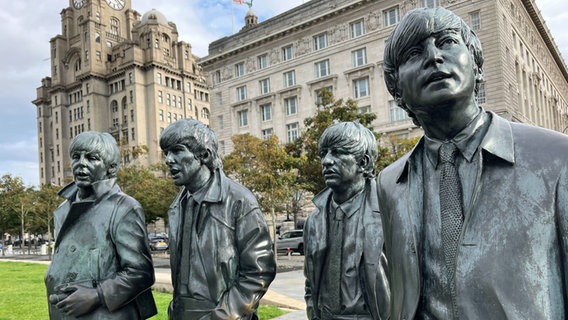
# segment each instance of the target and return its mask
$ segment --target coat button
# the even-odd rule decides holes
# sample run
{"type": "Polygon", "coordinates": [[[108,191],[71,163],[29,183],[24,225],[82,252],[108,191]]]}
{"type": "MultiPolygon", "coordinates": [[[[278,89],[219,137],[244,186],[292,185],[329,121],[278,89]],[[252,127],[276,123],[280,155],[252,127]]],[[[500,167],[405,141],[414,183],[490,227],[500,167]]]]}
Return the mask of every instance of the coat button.
{"type": "Polygon", "coordinates": [[[70,252],[75,252],[76,250],[76,248],[73,244],[69,249],[70,252]]]}

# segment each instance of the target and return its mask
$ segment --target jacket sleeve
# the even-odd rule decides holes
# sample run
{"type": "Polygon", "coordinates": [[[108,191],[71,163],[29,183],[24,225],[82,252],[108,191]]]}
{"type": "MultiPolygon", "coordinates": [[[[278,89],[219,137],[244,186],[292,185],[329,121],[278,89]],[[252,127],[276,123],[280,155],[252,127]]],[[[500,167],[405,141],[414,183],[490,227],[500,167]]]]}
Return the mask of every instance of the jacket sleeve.
{"type": "MultiPolygon", "coordinates": [[[[305,250],[304,265],[305,287],[305,294],[304,296],[306,304],[306,310],[308,319],[317,319],[314,309],[313,296],[311,278],[312,267],[313,267],[310,263],[312,260],[311,254],[311,250],[305,250]]],[[[308,248],[309,241],[314,241],[309,239],[309,236],[311,228],[311,220],[309,216],[306,222],[303,235],[304,239],[305,248],[308,248]]]]}
{"type": "Polygon", "coordinates": [[[558,225],[557,229],[559,233],[558,238],[560,239],[561,247],[561,256],[563,260],[564,280],[564,297],[568,297],[568,163],[561,172],[557,182],[556,199],[556,208],[555,208],[557,217],[558,225]]]}
{"type": "Polygon", "coordinates": [[[126,204],[118,209],[110,228],[111,235],[115,246],[116,259],[120,264],[120,269],[114,277],[102,281],[97,288],[102,303],[111,312],[116,310],[122,307],[134,299],[145,290],[151,287],[154,282],[154,275],[151,254],[146,240],[145,221],[142,207],[133,199],[127,197],[126,202],[135,202],[135,203],[126,204]]]}
{"type": "Polygon", "coordinates": [[[272,243],[264,217],[258,207],[254,207],[249,211],[237,216],[239,217],[236,222],[235,231],[235,237],[237,249],[239,254],[238,277],[236,282],[223,294],[216,307],[212,312],[211,319],[239,319],[256,311],[259,301],[266,292],[276,273],[276,263],[272,243]]]}

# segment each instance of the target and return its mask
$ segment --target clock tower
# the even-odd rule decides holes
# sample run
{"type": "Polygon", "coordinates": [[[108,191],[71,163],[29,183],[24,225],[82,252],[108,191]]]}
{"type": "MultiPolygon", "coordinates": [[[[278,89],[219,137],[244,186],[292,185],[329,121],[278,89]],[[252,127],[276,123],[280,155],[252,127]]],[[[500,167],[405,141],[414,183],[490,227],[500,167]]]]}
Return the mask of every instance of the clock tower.
{"type": "Polygon", "coordinates": [[[209,97],[204,75],[197,65],[198,58],[192,54],[190,44],[180,40],[175,23],[168,21],[162,13],[154,9],[142,15],[130,7],[132,0],[68,0],[68,7],[61,11],[61,33],[50,40],[51,56],[51,76],[43,79],[36,98],[33,102],[37,106],[40,182],[62,185],[72,176],[67,152],[70,141],[79,133],[92,130],[112,133],[122,149],[123,164],[150,165],[161,161],[161,152],[158,144],[160,132],[170,123],[180,118],[194,118],[209,124],[209,97]]]}

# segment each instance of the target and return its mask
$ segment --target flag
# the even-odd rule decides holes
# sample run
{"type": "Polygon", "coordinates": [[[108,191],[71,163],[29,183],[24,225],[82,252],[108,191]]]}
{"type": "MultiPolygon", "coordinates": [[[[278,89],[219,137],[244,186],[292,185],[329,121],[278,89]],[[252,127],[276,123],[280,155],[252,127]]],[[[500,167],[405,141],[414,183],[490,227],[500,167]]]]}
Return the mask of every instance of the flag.
{"type": "Polygon", "coordinates": [[[245,0],[233,0],[233,3],[242,4],[246,3],[243,1],[245,0]]]}

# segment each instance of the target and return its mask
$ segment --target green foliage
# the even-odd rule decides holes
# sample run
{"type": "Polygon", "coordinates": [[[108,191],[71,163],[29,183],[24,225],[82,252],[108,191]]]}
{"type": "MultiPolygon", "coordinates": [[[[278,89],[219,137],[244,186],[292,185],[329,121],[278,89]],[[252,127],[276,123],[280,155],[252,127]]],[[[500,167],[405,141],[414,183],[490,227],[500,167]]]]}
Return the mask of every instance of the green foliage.
{"type": "MultiPolygon", "coordinates": [[[[42,264],[36,264],[16,262],[6,262],[0,261],[0,278],[2,282],[2,293],[0,296],[0,320],[25,320],[48,319],[48,309],[44,277],[47,270],[47,266],[42,264]]],[[[159,314],[149,319],[154,320],[168,320],[167,313],[169,303],[172,299],[172,295],[168,293],[153,292],[159,314]]],[[[259,318],[264,320],[274,318],[287,312],[272,306],[263,306],[261,305],[258,310],[259,318]]]]}
{"type": "Polygon", "coordinates": [[[276,136],[263,140],[248,134],[242,134],[233,136],[234,149],[232,153],[226,156],[223,160],[223,165],[226,173],[241,183],[254,193],[259,202],[264,213],[268,213],[272,208],[279,209],[279,205],[291,200],[295,191],[299,189],[297,182],[297,170],[296,170],[298,159],[288,154],[276,136]]]}
{"type": "Polygon", "coordinates": [[[167,222],[167,210],[178,193],[179,189],[165,174],[164,164],[159,164],[149,168],[135,165],[124,167],[119,170],[118,177],[118,184],[125,193],[135,198],[143,207],[147,224],[154,222],[159,218],[164,218],[167,222]]]}

